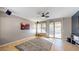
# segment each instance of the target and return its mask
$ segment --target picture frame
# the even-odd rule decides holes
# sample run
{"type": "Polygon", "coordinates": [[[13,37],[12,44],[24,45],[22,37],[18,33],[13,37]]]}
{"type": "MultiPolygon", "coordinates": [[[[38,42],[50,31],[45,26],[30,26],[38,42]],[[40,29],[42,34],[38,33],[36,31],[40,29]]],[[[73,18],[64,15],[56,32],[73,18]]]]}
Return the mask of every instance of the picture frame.
{"type": "Polygon", "coordinates": [[[29,30],[30,28],[30,24],[23,22],[21,22],[20,27],[21,30],[29,30]]]}

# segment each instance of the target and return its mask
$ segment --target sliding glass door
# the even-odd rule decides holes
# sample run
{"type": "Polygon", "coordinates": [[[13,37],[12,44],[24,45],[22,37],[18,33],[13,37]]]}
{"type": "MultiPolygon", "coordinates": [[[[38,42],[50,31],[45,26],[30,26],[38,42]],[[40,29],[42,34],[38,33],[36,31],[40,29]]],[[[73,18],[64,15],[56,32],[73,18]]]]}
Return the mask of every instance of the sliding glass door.
{"type": "Polygon", "coordinates": [[[49,37],[56,38],[61,38],[61,22],[51,22],[49,25],[49,37]]]}
{"type": "Polygon", "coordinates": [[[55,38],[61,38],[61,22],[55,22],[55,38]]]}
{"type": "Polygon", "coordinates": [[[54,37],[54,22],[51,22],[49,25],[49,37],[54,37]]]}

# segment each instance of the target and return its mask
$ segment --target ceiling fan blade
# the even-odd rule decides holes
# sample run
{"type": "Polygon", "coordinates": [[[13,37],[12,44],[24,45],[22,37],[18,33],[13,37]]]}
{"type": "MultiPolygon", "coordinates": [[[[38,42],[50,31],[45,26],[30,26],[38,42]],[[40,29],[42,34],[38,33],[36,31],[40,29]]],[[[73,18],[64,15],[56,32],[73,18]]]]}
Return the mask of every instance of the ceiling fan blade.
{"type": "Polygon", "coordinates": [[[48,12],[46,13],[44,14],[46,15],[50,13],[48,12]]]}

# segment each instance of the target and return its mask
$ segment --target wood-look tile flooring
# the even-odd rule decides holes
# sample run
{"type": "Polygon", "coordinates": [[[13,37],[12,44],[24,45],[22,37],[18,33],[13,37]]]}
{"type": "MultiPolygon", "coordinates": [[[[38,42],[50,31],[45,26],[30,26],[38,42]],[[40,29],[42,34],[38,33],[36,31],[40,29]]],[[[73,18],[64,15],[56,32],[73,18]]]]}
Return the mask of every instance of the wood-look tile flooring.
{"type": "MultiPolygon", "coordinates": [[[[79,51],[79,49],[78,45],[74,45],[67,42],[66,41],[65,39],[58,39],[50,38],[46,38],[44,39],[48,40],[52,42],[52,45],[50,51],[79,51]]],[[[14,46],[16,46],[29,40],[31,40],[38,37],[33,36],[29,36],[31,37],[27,37],[23,39],[12,42],[2,45],[0,45],[0,51],[20,51],[14,46]]],[[[43,38],[45,37],[41,37],[39,38],[43,38]]]]}

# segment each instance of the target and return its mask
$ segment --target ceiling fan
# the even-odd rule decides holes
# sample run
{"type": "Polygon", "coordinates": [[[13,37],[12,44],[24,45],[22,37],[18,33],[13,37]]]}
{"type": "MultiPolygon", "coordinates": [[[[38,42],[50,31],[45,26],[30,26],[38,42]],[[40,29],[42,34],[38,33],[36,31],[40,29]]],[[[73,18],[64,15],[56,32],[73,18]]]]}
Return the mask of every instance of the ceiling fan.
{"type": "Polygon", "coordinates": [[[41,17],[43,17],[48,18],[49,16],[49,12],[43,12],[42,14],[41,12],[41,17]]]}

